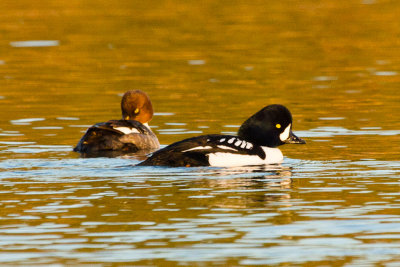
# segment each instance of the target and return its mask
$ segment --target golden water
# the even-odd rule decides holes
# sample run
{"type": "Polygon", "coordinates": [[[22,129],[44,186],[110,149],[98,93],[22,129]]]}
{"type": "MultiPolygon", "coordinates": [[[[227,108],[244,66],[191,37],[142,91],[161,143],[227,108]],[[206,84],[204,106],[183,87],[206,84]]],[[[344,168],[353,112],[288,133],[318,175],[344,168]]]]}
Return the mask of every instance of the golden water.
{"type": "Polygon", "coordinates": [[[71,264],[194,265],[240,265],[400,265],[400,260],[400,104],[400,19],[400,2],[379,0],[323,1],[98,1],[5,1],[0,2],[0,211],[0,264],[24,265],[71,264]],[[82,158],[71,150],[87,127],[95,123],[120,117],[119,102],[122,93],[130,89],[142,89],[150,95],[157,114],[150,123],[163,146],[194,135],[214,133],[234,133],[246,118],[266,105],[276,103],[285,104],[293,113],[295,133],[307,141],[305,146],[289,145],[282,147],[286,162],[280,166],[225,169],[203,168],[134,168],[140,157],[133,155],[116,158],[82,158]]]}

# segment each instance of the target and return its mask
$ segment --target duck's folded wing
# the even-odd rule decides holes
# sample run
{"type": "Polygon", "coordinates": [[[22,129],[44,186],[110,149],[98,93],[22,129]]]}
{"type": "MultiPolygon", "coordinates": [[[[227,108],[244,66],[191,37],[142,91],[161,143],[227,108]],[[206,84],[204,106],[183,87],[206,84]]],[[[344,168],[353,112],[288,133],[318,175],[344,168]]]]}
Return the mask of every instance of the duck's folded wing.
{"type": "Polygon", "coordinates": [[[253,155],[261,158],[265,158],[265,154],[261,147],[257,146],[233,136],[219,135],[205,135],[183,140],[170,145],[156,152],[149,158],[138,165],[152,165],[175,166],[209,166],[209,155],[212,154],[221,153],[245,155],[253,155]]]}

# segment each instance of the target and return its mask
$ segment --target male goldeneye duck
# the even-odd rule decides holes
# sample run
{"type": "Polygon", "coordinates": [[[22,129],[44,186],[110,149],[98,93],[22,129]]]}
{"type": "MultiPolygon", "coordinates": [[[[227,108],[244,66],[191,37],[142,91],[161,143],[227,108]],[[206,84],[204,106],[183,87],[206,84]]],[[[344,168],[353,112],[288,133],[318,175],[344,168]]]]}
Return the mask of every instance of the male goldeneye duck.
{"type": "Polygon", "coordinates": [[[238,136],[228,135],[204,135],[183,140],[172,144],[164,148],[153,153],[153,155],[143,162],[138,164],[140,166],[153,166],[157,165],[166,166],[211,166],[226,167],[280,163],[283,159],[283,153],[276,147],[287,143],[298,144],[305,144],[305,141],[293,134],[292,129],[292,116],[288,109],[284,106],[275,104],[267,106],[256,113],[244,122],[241,126],[238,132],[238,136]]]}
{"type": "Polygon", "coordinates": [[[148,123],[152,118],[153,114],[153,110],[151,102],[147,94],[139,90],[132,90],[126,92],[123,96],[121,102],[122,120],[110,120],[106,122],[97,123],[89,128],[73,150],[77,152],[90,153],[104,151],[112,151],[135,152],[139,150],[151,150],[158,149],[160,145],[156,136],[151,130],[148,123]]]}

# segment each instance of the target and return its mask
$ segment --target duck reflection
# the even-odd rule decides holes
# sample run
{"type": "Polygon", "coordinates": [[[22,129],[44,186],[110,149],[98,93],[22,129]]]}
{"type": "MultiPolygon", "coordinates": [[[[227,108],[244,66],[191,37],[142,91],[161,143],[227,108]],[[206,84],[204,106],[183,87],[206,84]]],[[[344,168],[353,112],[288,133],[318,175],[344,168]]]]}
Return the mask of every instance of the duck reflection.
{"type": "Polygon", "coordinates": [[[264,206],[271,201],[280,201],[290,199],[290,191],[292,184],[292,168],[278,164],[279,165],[270,165],[211,169],[204,169],[201,175],[204,179],[195,181],[191,186],[211,189],[211,191],[199,191],[198,194],[211,195],[215,196],[211,199],[202,199],[211,205],[223,208],[242,208],[258,206],[264,206]]]}

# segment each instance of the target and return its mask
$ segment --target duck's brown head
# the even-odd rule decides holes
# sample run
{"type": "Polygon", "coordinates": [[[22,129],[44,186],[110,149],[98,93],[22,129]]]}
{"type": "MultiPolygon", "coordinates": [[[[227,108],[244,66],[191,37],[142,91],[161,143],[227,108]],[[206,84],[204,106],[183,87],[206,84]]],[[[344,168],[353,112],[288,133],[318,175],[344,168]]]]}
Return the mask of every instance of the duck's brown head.
{"type": "Polygon", "coordinates": [[[152,119],[153,115],[153,110],[151,101],[147,94],[139,90],[130,90],[125,93],[122,98],[121,102],[122,118],[125,120],[134,120],[138,121],[142,123],[148,123],[152,119]]]}

